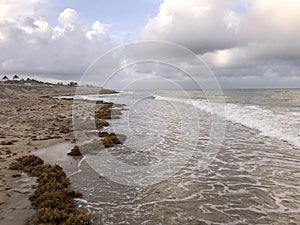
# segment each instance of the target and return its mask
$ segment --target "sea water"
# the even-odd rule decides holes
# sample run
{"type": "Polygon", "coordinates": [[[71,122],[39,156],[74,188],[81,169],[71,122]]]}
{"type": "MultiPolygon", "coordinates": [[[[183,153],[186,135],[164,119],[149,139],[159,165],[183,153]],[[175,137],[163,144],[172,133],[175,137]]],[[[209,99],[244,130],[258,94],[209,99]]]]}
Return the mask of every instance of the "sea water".
{"type": "Polygon", "coordinates": [[[127,139],[124,145],[103,150],[94,156],[86,155],[78,163],[77,167],[67,167],[73,186],[83,192],[83,199],[78,199],[78,206],[91,212],[93,224],[295,224],[300,224],[300,90],[224,90],[222,100],[209,101],[205,92],[196,90],[182,91],[159,90],[161,91],[124,91],[119,94],[94,96],[76,96],[76,98],[94,101],[101,100],[127,104],[120,119],[112,120],[108,130],[127,135],[127,139]],[[101,157],[104,152],[108,153],[120,163],[109,169],[104,170],[106,163],[101,157]],[[127,174],[122,164],[131,166],[130,168],[142,168],[144,173],[127,174]],[[168,167],[154,167],[165,162],[168,167]],[[118,180],[118,170],[124,180],[118,180]],[[215,132],[217,140],[211,140],[215,132]]]}

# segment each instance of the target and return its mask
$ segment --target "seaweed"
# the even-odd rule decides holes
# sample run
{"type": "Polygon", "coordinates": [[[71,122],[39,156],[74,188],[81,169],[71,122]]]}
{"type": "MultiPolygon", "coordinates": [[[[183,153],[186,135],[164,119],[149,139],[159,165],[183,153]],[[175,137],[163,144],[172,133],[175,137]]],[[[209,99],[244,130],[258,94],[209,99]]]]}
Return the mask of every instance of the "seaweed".
{"type": "Polygon", "coordinates": [[[70,189],[70,182],[62,168],[57,165],[44,164],[44,161],[38,157],[33,155],[29,155],[18,158],[17,161],[10,164],[9,169],[14,170],[22,170],[32,176],[37,177],[37,187],[32,196],[29,198],[33,206],[37,211],[35,220],[35,224],[46,224],[69,225],[90,225],[90,216],[85,212],[77,209],[74,199],[82,197],[82,193],[76,190],[70,189]]]}
{"type": "Polygon", "coordinates": [[[77,145],[75,146],[71,149],[71,152],[67,153],[67,155],[74,156],[81,156],[82,155],[78,146],[77,145]]]}
{"type": "Polygon", "coordinates": [[[121,134],[117,134],[117,135],[114,133],[112,133],[102,139],[101,141],[105,148],[109,148],[119,144],[123,144],[126,139],[126,136],[121,134]]]}

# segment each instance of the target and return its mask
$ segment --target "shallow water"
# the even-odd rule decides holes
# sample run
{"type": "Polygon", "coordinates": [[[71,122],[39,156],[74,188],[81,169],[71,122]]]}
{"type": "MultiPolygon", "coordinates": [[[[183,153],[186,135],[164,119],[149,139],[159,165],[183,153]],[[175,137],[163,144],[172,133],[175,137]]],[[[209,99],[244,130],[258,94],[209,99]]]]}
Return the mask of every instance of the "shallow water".
{"type": "MultiPolygon", "coordinates": [[[[191,99],[185,99],[184,93],[165,91],[146,93],[123,93],[119,95],[100,97],[107,100],[126,103],[129,110],[124,111],[121,120],[113,120],[110,128],[119,133],[125,133],[128,137],[124,145],[100,152],[94,156],[85,155],[80,162],[72,159],[62,162],[63,155],[57,157],[57,152],[48,149],[45,158],[51,158],[51,163],[56,162],[66,168],[74,186],[83,192],[85,198],[78,201],[79,206],[87,209],[93,216],[93,224],[300,224],[300,151],[299,146],[300,114],[300,90],[236,90],[234,91],[225,91],[225,114],[221,111],[213,111],[205,99],[203,93],[192,91],[188,92],[191,99]],[[174,173],[151,185],[133,186],[115,182],[118,178],[115,173],[119,170],[112,168],[109,174],[103,167],[109,164],[101,159],[103,152],[109,153],[119,160],[120,164],[119,172],[123,168],[120,162],[135,166],[142,166],[145,170],[166,158],[174,173]],[[226,122],[226,132],[220,149],[215,151],[206,148],[210,145],[211,126],[216,117],[221,118],[219,122],[226,122]],[[88,162],[98,169],[98,173],[94,171],[88,162]]],[[[166,174],[159,168],[153,179],[157,179],[166,174]]],[[[136,176],[132,181],[148,182],[136,176]]],[[[70,147],[59,146],[63,149],[70,147]]]]}

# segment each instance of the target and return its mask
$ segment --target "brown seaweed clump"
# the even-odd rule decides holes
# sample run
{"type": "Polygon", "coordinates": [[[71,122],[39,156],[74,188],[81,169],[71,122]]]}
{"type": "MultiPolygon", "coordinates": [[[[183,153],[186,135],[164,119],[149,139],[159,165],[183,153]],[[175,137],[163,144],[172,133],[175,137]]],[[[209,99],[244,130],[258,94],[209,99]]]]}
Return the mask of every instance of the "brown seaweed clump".
{"type": "Polygon", "coordinates": [[[37,211],[35,220],[35,224],[46,224],[69,225],[90,225],[90,216],[84,211],[77,210],[74,198],[79,198],[83,195],[78,191],[70,188],[70,182],[62,168],[57,165],[45,165],[42,159],[33,155],[18,157],[17,162],[10,163],[9,169],[16,170],[22,170],[32,176],[36,176],[38,185],[34,193],[30,198],[31,203],[36,210],[37,211]]]}
{"type": "Polygon", "coordinates": [[[17,159],[17,162],[14,162],[9,165],[9,169],[14,170],[23,170],[23,171],[28,173],[31,175],[33,175],[32,172],[37,166],[45,164],[44,163],[44,161],[40,158],[36,156],[32,155],[28,155],[30,156],[25,156],[17,159]]]}
{"type": "Polygon", "coordinates": [[[103,145],[104,145],[105,148],[109,148],[119,144],[123,144],[126,139],[126,136],[121,134],[110,133],[110,134],[106,136],[106,137],[101,140],[103,145]]]}
{"type": "Polygon", "coordinates": [[[97,133],[98,137],[105,137],[109,135],[109,133],[105,131],[101,131],[97,133]]]}
{"type": "Polygon", "coordinates": [[[122,114],[120,109],[113,109],[113,107],[118,106],[120,105],[115,105],[111,102],[97,101],[96,103],[95,118],[100,119],[105,119],[103,120],[110,119],[119,119],[121,114],[122,114]]]}
{"type": "Polygon", "coordinates": [[[71,152],[67,153],[67,155],[74,156],[81,156],[82,155],[78,146],[77,145],[75,146],[71,149],[71,152]]]}
{"type": "Polygon", "coordinates": [[[97,129],[102,129],[104,127],[109,126],[109,123],[107,121],[103,120],[101,120],[97,119],[95,124],[97,129]]]}
{"type": "MultiPolygon", "coordinates": [[[[105,120],[110,119],[119,119],[122,114],[121,111],[123,109],[112,109],[115,107],[122,107],[126,106],[122,104],[115,104],[111,102],[105,102],[101,100],[96,102],[95,116],[96,122],[96,128],[99,130],[103,128],[105,126],[109,126],[109,123],[105,120]]],[[[119,144],[124,144],[122,143],[126,140],[126,136],[121,134],[109,133],[105,131],[100,131],[99,133],[98,131],[98,136],[103,138],[101,141],[105,148],[109,148],[119,144]]]]}

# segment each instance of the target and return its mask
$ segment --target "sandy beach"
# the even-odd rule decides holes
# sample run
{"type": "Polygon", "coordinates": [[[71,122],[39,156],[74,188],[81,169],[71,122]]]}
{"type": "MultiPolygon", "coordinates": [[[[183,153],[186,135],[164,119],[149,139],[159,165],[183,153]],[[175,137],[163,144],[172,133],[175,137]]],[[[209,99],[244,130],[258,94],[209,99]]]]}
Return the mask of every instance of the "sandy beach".
{"type": "MultiPolygon", "coordinates": [[[[77,119],[78,126],[71,127],[73,100],[52,98],[54,96],[73,95],[75,87],[24,86],[0,85],[1,105],[1,128],[0,132],[1,166],[0,174],[1,182],[0,224],[23,224],[29,220],[30,225],[37,216],[35,202],[29,201],[37,191],[41,182],[21,171],[7,169],[10,163],[25,155],[35,154],[52,165],[57,164],[63,168],[71,182],[70,188],[74,188],[83,194],[82,199],[76,200],[78,210],[86,210],[91,216],[91,224],[175,224],[299,224],[299,182],[300,160],[297,124],[299,120],[295,117],[299,112],[293,106],[299,102],[300,90],[253,90],[249,91],[229,90],[225,93],[227,97],[226,109],[227,130],[220,148],[214,159],[206,169],[202,169],[203,155],[207,149],[210,127],[209,114],[202,110],[206,104],[201,92],[189,90],[194,105],[187,104],[191,99],[168,97],[166,91],[156,91],[158,98],[148,97],[150,93],[132,92],[118,94],[118,101],[108,94],[98,98],[92,95],[82,97],[79,103],[87,103],[81,109],[91,106],[93,110],[86,110],[95,116],[95,121],[85,115],[77,119]],[[132,176],[116,176],[127,169],[120,170],[121,166],[110,166],[107,174],[103,172],[107,165],[102,153],[111,153],[116,159],[129,165],[139,166],[162,161],[165,154],[169,153],[169,160],[178,163],[178,155],[183,156],[191,151],[195,152],[190,159],[173,175],[159,182],[146,186],[124,185],[123,181],[127,181],[132,176]],[[76,134],[79,128],[88,133],[87,138],[97,136],[92,142],[82,146],[76,137],[81,153],[85,155],[85,160],[77,160],[66,154],[72,150],[76,153],[74,138],[76,134]],[[183,134],[188,134],[189,140],[199,138],[195,146],[189,144],[177,145],[183,134]],[[287,132],[279,139],[270,123],[287,132]],[[173,112],[170,104],[166,104],[166,100],[176,106],[183,118],[173,112]],[[201,127],[195,127],[196,118],[200,118],[201,127]],[[186,123],[182,129],[178,122],[179,118],[186,123]],[[242,105],[246,98],[252,105],[242,105]],[[120,183],[114,181],[115,178],[122,178],[120,183]],[[150,133],[158,135],[148,138],[150,133]],[[165,129],[161,129],[164,124],[169,126],[165,129]],[[288,107],[292,112],[283,111],[288,107]],[[271,95],[276,105],[270,101],[271,95]],[[281,99],[290,99],[290,103],[281,99]],[[127,134],[122,137],[118,134],[127,134]],[[53,161],[46,160],[52,157],[53,161]]],[[[167,170],[155,169],[157,178],[167,170]]],[[[172,96],[181,96],[182,92],[174,91],[172,96]]],[[[51,194],[56,193],[52,187],[51,194]]]]}
{"type": "Polygon", "coordinates": [[[286,1],[231,0],[223,1],[189,0],[96,1],[0,0],[0,225],[264,225],[300,225],[300,45],[298,41],[300,37],[300,0],[286,1]]]}
{"type": "MultiPolygon", "coordinates": [[[[0,225],[8,224],[12,225],[23,224],[28,218],[32,218],[35,212],[28,198],[33,192],[31,186],[34,185],[34,178],[29,177],[24,173],[20,171],[10,170],[7,169],[9,164],[22,156],[31,154],[38,149],[62,142],[74,142],[72,126],[72,101],[65,99],[56,99],[51,96],[74,95],[76,87],[58,86],[37,86],[15,85],[10,85],[0,84],[0,90],[1,104],[0,111],[0,166],[0,225]]],[[[89,88],[85,91],[88,95],[89,88]]]]}

